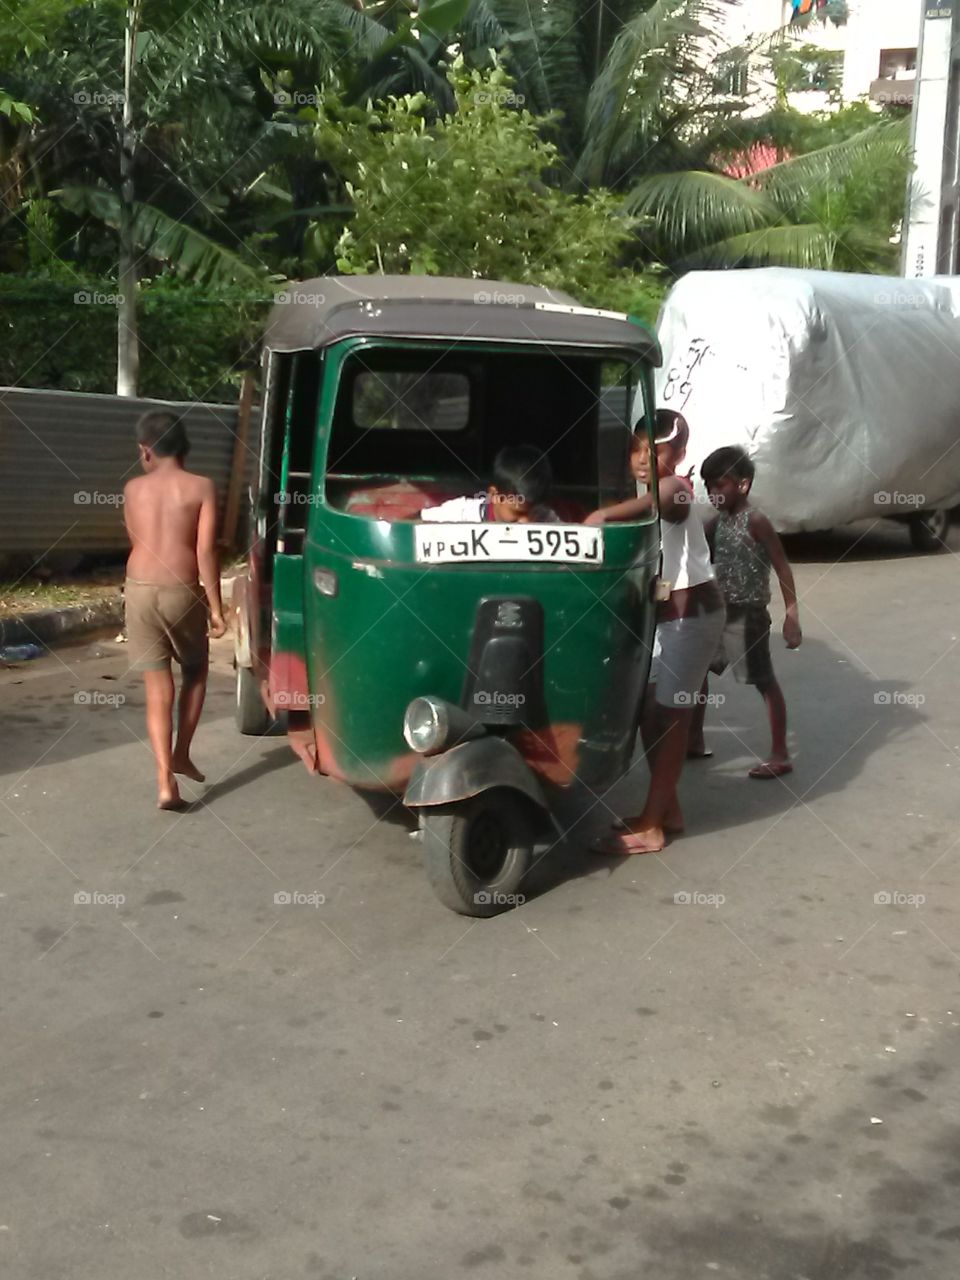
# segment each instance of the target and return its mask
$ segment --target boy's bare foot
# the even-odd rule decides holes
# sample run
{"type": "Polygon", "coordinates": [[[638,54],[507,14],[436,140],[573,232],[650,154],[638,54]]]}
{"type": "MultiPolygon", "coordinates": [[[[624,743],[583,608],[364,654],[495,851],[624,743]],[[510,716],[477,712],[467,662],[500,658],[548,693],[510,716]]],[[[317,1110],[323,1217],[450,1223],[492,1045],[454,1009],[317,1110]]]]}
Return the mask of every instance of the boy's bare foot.
{"type": "Polygon", "coordinates": [[[177,810],[183,807],[184,803],[180,795],[176,781],[172,771],[170,774],[160,779],[158,783],[158,796],[157,807],[162,810],[177,810]]]}
{"type": "Polygon", "coordinates": [[[713,757],[713,752],[705,747],[706,746],[702,743],[691,743],[688,747],[686,754],[688,759],[705,759],[713,757]]]}
{"type": "Polygon", "coordinates": [[[793,772],[793,763],[788,758],[772,757],[767,760],[758,764],[749,770],[748,776],[757,779],[766,779],[777,778],[793,772]]]}
{"type": "Polygon", "coordinates": [[[174,755],[172,762],[172,769],[174,773],[184,776],[194,781],[201,783],[205,781],[205,776],[193,763],[188,757],[182,757],[174,755]]]}

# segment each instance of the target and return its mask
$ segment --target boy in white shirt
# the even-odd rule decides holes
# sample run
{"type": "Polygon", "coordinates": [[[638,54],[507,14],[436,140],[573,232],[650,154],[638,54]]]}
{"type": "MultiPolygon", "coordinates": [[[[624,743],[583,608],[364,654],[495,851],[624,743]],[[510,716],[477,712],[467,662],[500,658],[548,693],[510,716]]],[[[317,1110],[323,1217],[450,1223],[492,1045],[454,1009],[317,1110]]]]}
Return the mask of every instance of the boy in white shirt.
{"type": "Polygon", "coordinates": [[[492,482],[483,496],[455,498],[421,511],[420,520],[431,522],[465,522],[550,523],[559,522],[559,516],[544,502],[552,483],[552,473],[549,461],[542,451],[530,444],[503,447],[494,458],[492,482]]]}

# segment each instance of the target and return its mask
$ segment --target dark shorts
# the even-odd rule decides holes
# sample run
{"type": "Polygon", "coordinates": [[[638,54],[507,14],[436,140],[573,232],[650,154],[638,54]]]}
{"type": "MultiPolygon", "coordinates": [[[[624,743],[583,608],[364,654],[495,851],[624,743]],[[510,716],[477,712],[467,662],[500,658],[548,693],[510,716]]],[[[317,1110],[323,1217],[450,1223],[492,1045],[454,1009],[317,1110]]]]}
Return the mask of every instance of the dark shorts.
{"type": "Polygon", "coordinates": [[[728,604],[725,624],[719,648],[710,668],[711,673],[719,674],[729,668],[738,682],[754,685],[765,686],[773,682],[774,676],[769,644],[771,624],[770,614],[765,604],[728,604]]]}

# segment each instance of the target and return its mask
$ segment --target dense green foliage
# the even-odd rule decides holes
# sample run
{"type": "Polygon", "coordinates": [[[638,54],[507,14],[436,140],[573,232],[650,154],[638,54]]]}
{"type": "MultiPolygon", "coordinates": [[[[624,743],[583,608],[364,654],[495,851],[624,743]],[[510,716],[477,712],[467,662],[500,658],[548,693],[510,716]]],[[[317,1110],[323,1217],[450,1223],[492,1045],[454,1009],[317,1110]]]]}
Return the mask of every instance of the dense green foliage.
{"type": "Polygon", "coordinates": [[[819,70],[802,39],[772,43],[772,75],[781,89],[777,109],[755,118],[730,73],[750,51],[725,49],[715,35],[727,0],[467,0],[185,0],[19,0],[18,17],[0,32],[0,380],[110,391],[116,366],[115,311],[108,305],[88,306],[79,324],[71,296],[80,289],[115,294],[120,227],[127,226],[140,259],[141,389],[148,394],[218,398],[231,395],[265,304],[282,281],[333,272],[422,271],[552,284],[589,303],[633,311],[652,321],[668,280],[690,266],[785,264],[892,272],[909,159],[904,124],[860,104],[820,118],[788,110],[785,95],[819,70]],[[120,185],[125,21],[137,24],[131,99],[132,191],[120,185]],[[781,163],[739,180],[726,172],[755,146],[773,148],[781,163]]]}

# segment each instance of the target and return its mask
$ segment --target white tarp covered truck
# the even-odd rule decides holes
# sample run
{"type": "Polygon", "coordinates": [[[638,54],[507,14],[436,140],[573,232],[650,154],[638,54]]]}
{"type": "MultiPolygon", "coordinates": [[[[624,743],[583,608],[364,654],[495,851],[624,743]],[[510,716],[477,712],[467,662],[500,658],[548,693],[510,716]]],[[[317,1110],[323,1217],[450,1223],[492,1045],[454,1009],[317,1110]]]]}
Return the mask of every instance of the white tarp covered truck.
{"type": "Polygon", "coordinates": [[[908,519],[915,545],[927,550],[942,545],[952,507],[960,503],[960,280],[945,276],[926,280],[771,268],[689,273],[679,281],[666,298],[657,325],[664,358],[656,380],[657,406],[683,412],[692,432],[686,465],[698,468],[705,456],[722,445],[746,446],[756,465],[755,500],[782,532],[820,530],[868,517],[891,516],[908,519]]]}

